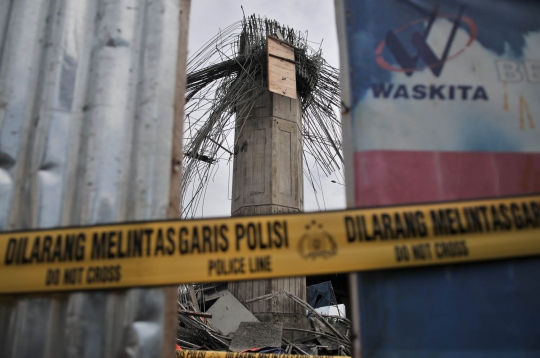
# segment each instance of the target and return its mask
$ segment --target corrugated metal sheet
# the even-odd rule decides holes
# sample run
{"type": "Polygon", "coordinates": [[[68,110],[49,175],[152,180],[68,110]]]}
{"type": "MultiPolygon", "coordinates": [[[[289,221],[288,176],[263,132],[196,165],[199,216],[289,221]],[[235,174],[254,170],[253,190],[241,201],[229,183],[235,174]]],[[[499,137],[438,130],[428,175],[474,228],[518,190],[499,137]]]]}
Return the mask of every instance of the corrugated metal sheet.
{"type": "MultiPolygon", "coordinates": [[[[0,0],[0,230],[9,230],[165,218],[168,208],[177,57],[180,40],[180,6],[190,2],[181,0],[0,0]]],[[[0,298],[0,357],[158,357],[163,355],[167,302],[171,289],[155,288],[117,291],[63,294],[30,297],[14,296],[0,298]]]]}

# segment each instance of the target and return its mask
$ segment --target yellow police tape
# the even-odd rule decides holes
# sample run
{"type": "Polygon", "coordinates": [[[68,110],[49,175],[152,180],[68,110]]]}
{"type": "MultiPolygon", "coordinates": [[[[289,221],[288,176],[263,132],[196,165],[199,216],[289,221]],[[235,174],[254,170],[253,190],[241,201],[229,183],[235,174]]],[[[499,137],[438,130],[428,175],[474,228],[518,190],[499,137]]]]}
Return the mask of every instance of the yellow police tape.
{"type": "Polygon", "coordinates": [[[324,358],[351,358],[346,356],[323,356],[301,355],[279,354],[256,353],[242,352],[230,352],[208,351],[203,351],[177,350],[176,353],[176,358],[309,358],[313,357],[324,358]]]}
{"type": "Polygon", "coordinates": [[[317,213],[240,217],[205,220],[144,222],[0,233],[0,293],[70,290],[175,284],[179,283],[223,281],[360,271],[536,255],[540,254],[540,195],[511,198],[375,208],[317,213]]]}

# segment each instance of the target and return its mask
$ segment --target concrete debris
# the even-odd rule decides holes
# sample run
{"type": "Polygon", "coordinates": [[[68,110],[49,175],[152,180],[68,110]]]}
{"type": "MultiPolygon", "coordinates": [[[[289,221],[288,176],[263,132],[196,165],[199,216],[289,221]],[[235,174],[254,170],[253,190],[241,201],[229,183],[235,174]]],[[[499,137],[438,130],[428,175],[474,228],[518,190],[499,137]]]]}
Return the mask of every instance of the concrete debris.
{"type": "MultiPolygon", "coordinates": [[[[211,283],[200,285],[198,285],[197,290],[197,298],[201,303],[201,307],[209,307],[218,299],[228,292],[228,283],[211,283]]],[[[203,308],[203,312],[205,309],[203,308]]]]}
{"type": "Polygon", "coordinates": [[[282,348],[287,354],[348,356],[352,353],[350,336],[351,330],[351,324],[347,318],[338,316],[321,314],[306,302],[286,291],[281,291],[240,302],[226,290],[219,290],[219,298],[208,308],[202,292],[203,285],[195,285],[189,288],[185,284],[179,287],[177,344],[183,349],[192,350],[205,349],[234,352],[266,347],[282,348]],[[306,311],[306,315],[310,323],[309,330],[283,326],[283,323],[265,322],[259,322],[244,304],[251,302],[271,300],[279,297],[285,298],[302,306],[306,311]],[[292,331],[302,332],[301,338],[290,340],[286,339],[283,333],[292,331]],[[200,306],[207,313],[196,312],[200,306]],[[195,298],[194,291],[200,302],[193,302],[195,298]]]}
{"type": "Polygon", "coordinates": [[[228,335],[237,331],[241,323],[254,322],[259,322],[259,320],[239,301],[229,292],[227,291],[211,306],[207,313],[212,315],[211,324],[216,328],[220,330],[223,335],[228,335]]]}
{"type": "MultiPolygon", "coordinates": [[[[330,330],[319,321],[315,319],[310,319],[311,323],[317,333],[316,336],[318,341],[322,346],[326,346],[328,350],[334,351],[339,349],[341,342],[337,339],[335,337],[330,330]]],[[[337,317],[333,317],[328,320],[340,333],[344,334],[348,334],[347,330],[350,329],[350,325],[349,325],[344,321],[337,317]]]]}
{"type": "Polygon", "coordinates": [[[235,352],[240,352],[249,349],[259,347],[281,347],[282,343],[282,339],[283,323],[279,322],[274,323],[270,322],[242,322],[235,334],[229,347],[229,350],[235,352]]]}

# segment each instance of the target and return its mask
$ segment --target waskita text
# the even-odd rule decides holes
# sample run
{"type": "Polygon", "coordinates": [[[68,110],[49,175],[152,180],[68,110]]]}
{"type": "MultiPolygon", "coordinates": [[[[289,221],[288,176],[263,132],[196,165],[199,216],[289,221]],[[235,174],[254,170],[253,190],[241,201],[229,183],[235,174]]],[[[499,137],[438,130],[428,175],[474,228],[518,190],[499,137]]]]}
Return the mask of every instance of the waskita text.
{"type": "Polygon", "coordinates": [[[402,99],[425,100],[440,100],[485,101],[489,100],[488,94],[484,86],[462,85],[430,84],[432,85],[423,84],[407,85],[403,84],[383,83],[371,84],[371,89],[373,98],[382,99],[402,99]]]}

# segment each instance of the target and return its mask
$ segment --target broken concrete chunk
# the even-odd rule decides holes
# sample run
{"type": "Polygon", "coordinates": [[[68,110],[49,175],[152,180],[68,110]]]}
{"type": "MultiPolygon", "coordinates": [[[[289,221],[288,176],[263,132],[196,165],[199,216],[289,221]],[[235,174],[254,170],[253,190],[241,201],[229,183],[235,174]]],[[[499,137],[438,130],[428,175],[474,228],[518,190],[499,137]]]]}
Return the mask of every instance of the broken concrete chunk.
{"type": "Polygon", "coordinates": [[[209,320],[213,327],[217,328],[222,334],[227,335],[236,331],[239,327],[241,322],[259,322],[259,320],[228,291],[224,295],[217,300],[206,313],[212,314],[212,319],[209,320]]]}
{"type": "Polygon", "coordinates": [[[229,351],[238,352],[251,348],[272,347],[281,347],[283,324],[280,322],[273,323],[269,322],[241,322],[241,323],[233,338],[229,347],[229,351]]]}

